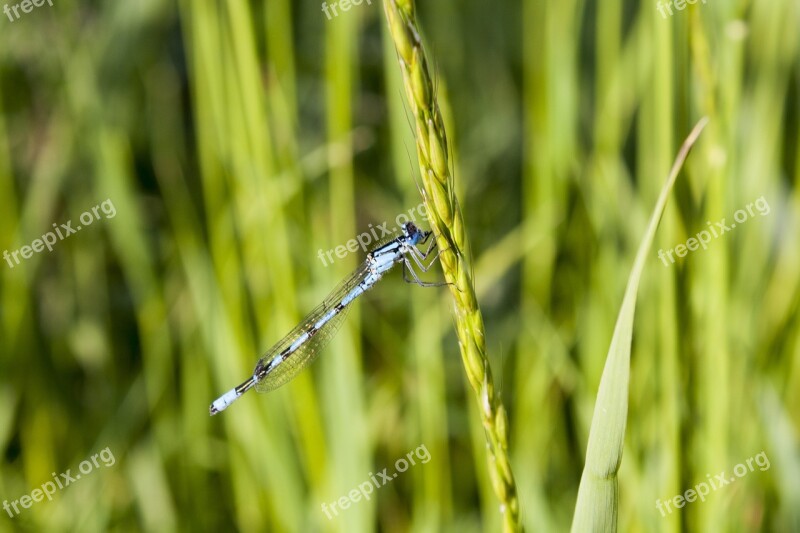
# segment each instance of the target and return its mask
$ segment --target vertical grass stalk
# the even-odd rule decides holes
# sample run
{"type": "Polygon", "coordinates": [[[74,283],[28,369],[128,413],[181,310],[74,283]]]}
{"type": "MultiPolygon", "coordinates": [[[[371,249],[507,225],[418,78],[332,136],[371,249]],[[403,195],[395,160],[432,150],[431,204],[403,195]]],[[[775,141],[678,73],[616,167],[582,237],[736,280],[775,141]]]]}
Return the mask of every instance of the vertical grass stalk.
{"type": "Polygon", "coordinates": [[[485,344],[484,324],[475,293],[467,251],[467,239],[461,211],[454,191],[446,132],[427,64],[415,15],[413,0],[383,0],[390,33],[398,56],[407,97],[414,122],[418,160],[422,177],[423,194],[429,221],[435,233],[440,250],[440,259],[445,277],[449,283],[455,306],[456,330],[459,339],[463,363],[471,386],[477,398],[486,435],[489,470],[494,490],[498,498],[505,532],[519,530],[519,509],[516,486],[508,455],[507,426],[507,414],[499,396],[495,392],[485,344]]]}

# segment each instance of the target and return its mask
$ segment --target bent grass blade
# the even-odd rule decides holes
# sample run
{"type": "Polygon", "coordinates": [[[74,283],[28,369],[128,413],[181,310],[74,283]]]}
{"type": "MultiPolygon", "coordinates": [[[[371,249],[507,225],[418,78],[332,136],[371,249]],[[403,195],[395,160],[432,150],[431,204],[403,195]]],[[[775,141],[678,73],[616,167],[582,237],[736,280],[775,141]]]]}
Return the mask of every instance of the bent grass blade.
{"type": "Polygon", "coordinates": [[[621,461],[626,423],[630,367],[631,342],[637,292],[642,272],[669,195],[679,172],[689,152],[709,120],[705,117],[698,122],[682,145],[662,190],[650,219],[647,230],[639,246],[620,309],[600,383],[588,441],[585,467],[581,478],[571,531],[575,533],[589,531],[616,531],[618,510],[618,483],[617,474],[621,461]]]}

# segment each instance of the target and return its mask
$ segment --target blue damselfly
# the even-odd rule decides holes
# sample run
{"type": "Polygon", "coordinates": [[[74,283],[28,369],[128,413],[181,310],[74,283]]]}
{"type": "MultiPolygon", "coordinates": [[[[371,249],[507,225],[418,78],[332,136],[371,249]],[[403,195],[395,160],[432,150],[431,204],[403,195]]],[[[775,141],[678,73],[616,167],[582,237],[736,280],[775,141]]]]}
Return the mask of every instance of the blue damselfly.
{"type": "Polygon", "coordinates": [[[364,262],[349,276],[335,288],[325,300],[305,317],[302,322],[266,353],[256,364],[253,374],[244,382],[218,398],[210,405],[210,414],[214,415],[223,410],[253,387],[259,392],[267,392],[275,389],[289,381],[313,361],[322,349],[337,332],[350,305],[356,298],[371,288],[390,270],[398,263],[403,263],[404,280],[423,286],[439,286],[443,283],[429,283],[421,281],[415,272],[409,259],[410,257],[423,272],[427,271],[438,253],[428,265],[424,263],[435,246],[435,238],[424,252],[417,246],[426,243],[431,235],[432,231],[422,231],[410,222],[402,225],[402,234],[396,238],[370,252],[364,262]],[[411,273],[412,280],[405,275],[407,271],[411,273]]]}

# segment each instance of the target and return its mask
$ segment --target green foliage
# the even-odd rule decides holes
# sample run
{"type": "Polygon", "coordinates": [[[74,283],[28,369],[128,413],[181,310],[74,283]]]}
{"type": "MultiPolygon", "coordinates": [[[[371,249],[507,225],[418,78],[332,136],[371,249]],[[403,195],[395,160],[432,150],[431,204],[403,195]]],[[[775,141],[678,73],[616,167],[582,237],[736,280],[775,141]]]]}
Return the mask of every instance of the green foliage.
{"type": "MultiPolygon", "coordinates": [[[[502,523],[487,437],[485,405],[474,401],[475,375],[458,360],[465,339],[448,290],[406,285],[395,271],[357,303],[336,339],[309,370],[269,396],[250,393],[219,416],[208,417],[208,403],[247,376],[257,359],[364,257],[360,250],[325,266],[318,257],[421,203],[412,162],[418,129],[381,2],[354,4],[329,20],[318,3],[282,1],[150,2],[47,3],[13,21],[0,15],[0,254],[17,250],[108,199],[117,211],[12,267],[0,257],[0,502],[17,500],[108,447],[117,459],[12,517],[0,509],[0,531],[497,531],[502,523]],[[430,458],[328,520],[322,509],[423,444],[430,458]]],[[[432,270],[425,278],[434,282],[456,273],[475,293],[456,293],[482,309],[480,349],[495,377],[477,380],[505,410],[504,427],[521,520],[528,531],[567,531],[572,523],[601,376],[634,256],[677,148],[699,116],[711,118],[672,193],[641,276],[632,333],[627,419],[619,470],[617,522],[620,531],[791,531],[800,529],[800,238],[800,39],[796,1],[698,2],[663,18],[655,4],[626,2],[436,2],[419,2],[413,15],[427,56],[429,78],[410,96],[426,105],[436,98],[441,111],[433,127],[453,152],[426,153],[431,169],[453,169],[444,197],[416,176],[438,209],[430,226],[449,228],[470,267],[432,270]],[[655,506],[764,451],[772,464],[663,516],[655,506]],[[771,209],[665,266],[658,256],[764,196],[771,209]]]]}

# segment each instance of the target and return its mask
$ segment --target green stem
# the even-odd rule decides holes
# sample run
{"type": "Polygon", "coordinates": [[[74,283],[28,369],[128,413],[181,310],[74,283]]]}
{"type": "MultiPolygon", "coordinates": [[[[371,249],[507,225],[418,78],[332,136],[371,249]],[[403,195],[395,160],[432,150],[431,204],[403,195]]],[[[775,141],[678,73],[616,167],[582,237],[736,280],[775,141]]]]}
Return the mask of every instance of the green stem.
{"type": "Polygon", "coordinates": [[[468,244],[462,214],[454,191],[449,159],[449,149],[444,124],[430,76],[417,25],[413,0],[384,0],[384,6],[390,32],[397,52],[410,109],[414,118],[418,160],[422,177],[423,195],[428,214],[428,219],[436,235],[441,252],[440,259],[445,277],[450,285],[455,307],[456,330],[460,343],[463,364],[479,405],[482,421],[486,434],[489,471],[495,493],[499,501],[505,531],[520,531],[517,490],[508,455],[507,414],[499,396],[495,393],[489,361],[486,352],[484,326],[475,291],[467,252],[468,244]]]}

